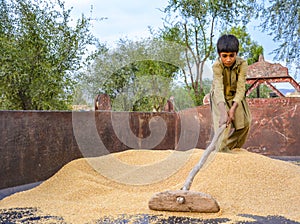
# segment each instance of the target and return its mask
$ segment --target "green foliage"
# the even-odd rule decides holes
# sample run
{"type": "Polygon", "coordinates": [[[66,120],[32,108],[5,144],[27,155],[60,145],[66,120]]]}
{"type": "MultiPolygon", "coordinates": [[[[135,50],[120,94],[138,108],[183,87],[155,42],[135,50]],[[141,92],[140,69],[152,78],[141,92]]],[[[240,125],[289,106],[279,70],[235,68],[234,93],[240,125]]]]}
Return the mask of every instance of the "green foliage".
{"type": "MultiPolygon", "coordinates": [[[[263,84],[261,85],[260,85],[253,91],[252,91],[248,97],[251,98],[269,98],[272,91],[269,87],[263,84]],[[259,92],[259,97],[258,95],[259,92]]],[[[247,89],[251,86],[250,84],[246,84],[246,89],[247,89]]]]}
{"type": "Polygon", "coordinates": [[[218,30],[224,27],[239,24],[247,24],[251,18],[256,16],[255,12],[258,7],[255,0],[240,1],[216,0],[170,0],[168,6],[163,10],[166,14],[165,25],[160,34],[159,37],[166,40],[175,42],[186,47],[182,52],[182,56],[185,60],[185,66],[181,68],[181,76],[183,79],[187,90],[192,97],[196,105],[201,105],[204,93],[203,86],[203,72],[204,64],[210,59],[212,59],[214,48],[213,43],[215,34],[218,34],[218,30]]]}
{"type": "Polygon", "coordinates": [[[174,85],[172,88],[171,95],[174,96],[175,105],[175,109],[178,111],[183,110],[188,108],[192,108],[198,105],[202,105],[204,96],[209,93],[211,88],[212,82],[212,80],[208,79],[204,79],[203,82],[203,91],[199,100],[198,104],[195,103],[196,101],[194,97],[195,95],[192,93],[191,95],[190,93],[186,88],[186,87],[181,85],[175,84],[174,85]]]}
{"type": "Polygon", "coordinates": [[[82,86],[78,84],[75,88],[74,92],[73,103],[71,104],[76,105],[86,105],[93,106],[87,102],[86,98],[85,94],[86,95],[85,91],[83,87],[84,86],[82,86]]]}
{"type": "Polygon", "coordinates": [[[299,52],[300,52],[300,0],[278,1],[270,0],[268,6],[266,6],[262,13],[262,21],[261,26],[264,31],[268,31],[268,34],[273,36],[275,41],[280,43],[279,47],[273,51],[276,55],[275,54],[275,59],[280,60],[285,60],[288,64],[295,62],[299,67],[300,56],[299,52]]]}
{"type": "Polygon", "coordinates": [[[250,34],[246,32],[248,31],[247,30],[245,26],[236,26],[238,27],[233,27],[227,31],[222,32],[222,34],[232,34],[236,36],[239,40],[240,44],[239,49],[239,55],[244,58],[248,60],[247,61],[249,65],[254,63],[258,61],[260,55],[263,55],[263,47],[259,45],[255,41],[251,40],[250,34]]]}
{"type": "Polygon", "coordinates": [[[175,110],[178,111],[186,109],[195,107],[194,101],[185,87],[185,86],[178,85],[174,85],[171,92],[171,95],[174,96],[175,106],[175,110]]]}
{"type": "Polygon", "coordinates": [[[96,94],[103,93],[107,93],[110,97],[112,101],[112,110],[123,111],[160,111],[170,94],[172,80],[175,76],[182,63],[179,59],[181,51],[180,46],[171,43],[158,41],[155,39],[145,39],[140,41],[120,40],[119,44],[115,49],[103,51],[96,60],[89,74],[85,75],[85,84],[88,88],[89,94],[92,99],[96,94]]]}
{"type": "Polygon", "coordinates": [[[0,61],[1,65],[0,72],[0,109],[21,110],[62,110],[69,109],[72,102],[72,96],[75,84],[80,75],[80,69],[82,68],[83,57],[87,51],[86,47],[90,44],[94,44],[95,40],[89,32],[89,20],[83,16],[79,19],[74,27],[70,26],[70,14],[71,10],[66,10],[63,2],[59,1],[33,0],[20,0],[10,1],[2,0],[0,3],[1,12],[0,17],[0,61]]]}

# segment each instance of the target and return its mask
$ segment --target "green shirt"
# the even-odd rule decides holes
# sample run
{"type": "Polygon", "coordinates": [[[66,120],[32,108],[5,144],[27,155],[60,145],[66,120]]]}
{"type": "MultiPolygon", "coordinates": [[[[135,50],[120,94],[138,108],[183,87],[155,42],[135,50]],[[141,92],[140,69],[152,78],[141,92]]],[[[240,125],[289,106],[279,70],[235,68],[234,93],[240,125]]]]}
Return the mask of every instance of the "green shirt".
{"type": "Polygon", "coordinates": [[[237,130],[245,127],[249,125],[251,120],[250,112],[246,101],[245,96],[246,86],[245,88],[246,80],[246,76],[248,65],[244,59],[237,57],[234,65],[229,68],[224,66],[219,58],[213,65],[213,80],[211,92],[212,101],[212,110],[214,119],[214,123],[215,129],[218,128],[218,122],[220,114],[219,114],[217,105],[222,102],[229,108],[232,106],[233,102],[237,102],[238,106],[235,113],[235,118],[233,122],[234,125],[237,130]]]}
{"type": "Polygon", "coordinates": [[[248,66],[247,62],[243,58],[237,57],[234,65],[230,69],[224,66],[219,58],[212,66],[213,70],[213,79],[212,90],[214,94],[217,104],[227,101],[232,100],[240,104],[241,100],[244,98],[245,94],[246,75],[248,66]]]}

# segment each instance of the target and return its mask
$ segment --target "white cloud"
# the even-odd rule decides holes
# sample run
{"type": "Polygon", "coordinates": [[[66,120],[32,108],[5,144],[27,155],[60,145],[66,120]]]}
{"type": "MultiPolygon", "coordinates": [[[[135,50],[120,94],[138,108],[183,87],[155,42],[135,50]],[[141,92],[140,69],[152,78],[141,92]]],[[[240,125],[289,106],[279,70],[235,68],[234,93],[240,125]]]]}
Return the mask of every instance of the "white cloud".
{"type": "Polygon", "coordinates": [[[128,0],[124,1],[120,0],[80,0],[82,1],[74,0],[65,0],[66,5],[68,8],[73,7],[73,16],[78,18],[82,13],[93,18],[108,18],[105,20],[92,22],[93,27],[92,28],[94,35],[104,42],[112,43],[123,37],[136,38],[149,35],[148,28],[150,26],[154,28],[161,27],[163,23],[162,19],[165,15],[158,9],[163,9],[167,4],[167,0],[128,0]],[[91,14],[91,5],[93,9],[91,14]]]}

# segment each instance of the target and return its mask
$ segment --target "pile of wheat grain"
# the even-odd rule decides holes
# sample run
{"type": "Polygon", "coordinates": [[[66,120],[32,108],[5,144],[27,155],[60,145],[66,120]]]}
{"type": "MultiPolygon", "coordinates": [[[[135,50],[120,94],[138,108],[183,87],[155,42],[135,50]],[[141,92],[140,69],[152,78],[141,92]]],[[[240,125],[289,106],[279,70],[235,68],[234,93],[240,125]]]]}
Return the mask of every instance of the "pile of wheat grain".
{"type": "Polygon", "coordinates": [[[63,167],[60,171],[37,187],[33,189],[15,194],[0,201],[0,208],[33,207],[39,208],[43,213],[63,217],[66,222],[75,223],[82,223],[91,222],[105,216],[116,216],[120,214],[145,214],[171,216],[185,216],[201,218],[205,219],[227,217],[233,220],[241,220],[240,214],[248,214],[265,216],[270,215],[282,216],[300,222],[300,167],[286,162],[273,159],[240,149],[229,153],[217,153],[215,158],[209,166],[199,172],[193,182],[191,190],[209,194],[217,200],[221,208],[220,212],[214,214],[180,213],[153,211],[148,208],[148,202],[154,193],[169,190],[177,190],[181,188],[189,172],[198,161],[204,150],[195,149],[184,152],[178,152],[170,150],[130,150],[95,158],[74,160],[63,167]]]}

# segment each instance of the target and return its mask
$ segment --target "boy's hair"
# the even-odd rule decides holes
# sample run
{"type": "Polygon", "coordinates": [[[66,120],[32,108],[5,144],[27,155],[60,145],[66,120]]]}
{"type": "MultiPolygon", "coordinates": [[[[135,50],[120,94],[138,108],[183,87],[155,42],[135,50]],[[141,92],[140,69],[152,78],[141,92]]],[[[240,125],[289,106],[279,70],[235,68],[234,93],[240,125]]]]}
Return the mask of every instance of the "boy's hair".
{"type": "Polygon", "coordinates": [[[233,35],[229,34],[225,34],[220,37],[217,42],[217,49],[218,53],[225,52],[234,52],[238,53],[239,49],[239,42],[237,38],[233,35]]]}

